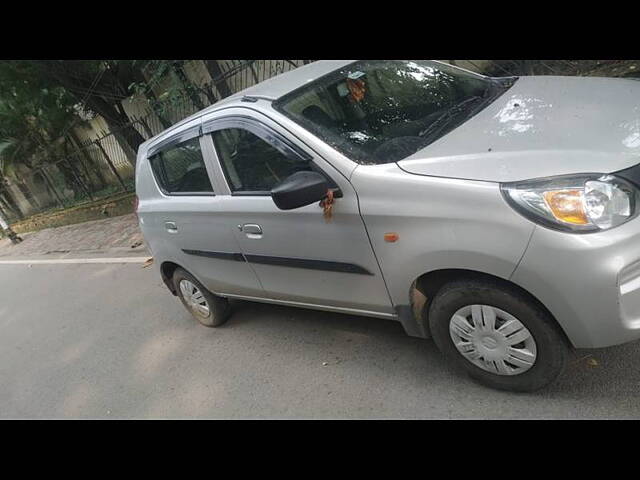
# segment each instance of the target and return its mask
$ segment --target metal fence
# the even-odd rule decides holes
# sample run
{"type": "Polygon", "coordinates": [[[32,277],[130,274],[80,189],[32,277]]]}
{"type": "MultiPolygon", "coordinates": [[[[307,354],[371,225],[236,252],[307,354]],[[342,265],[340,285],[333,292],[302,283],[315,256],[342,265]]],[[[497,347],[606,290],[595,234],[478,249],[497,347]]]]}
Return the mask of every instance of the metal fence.
{"type": "Polygon", "coordinates": [[[478,61],[470,60],[463,61],[455,61],[451,63],[463,62],[464,66],[488,75],[497,76],[544,75],[559,75],[580,76],[584,75],[595,76],[640,77],[640,71],[637,60],[482,60],[478,61]]]}
{"type": "Polygon", "coordinates": [[[132,192],[134,188],[134,172],[135,152],[121,139],[124,129],[132,127],[146,140],[164,131],[167,123],[173,124],[183,119],[222,98],[227,94],[233,94],[263,80],[298,67],[309,61],[300,60],[220,60],[218,64],[222,73],[207,84],[193,86],[191,91],[186,90],[169,102],[159,102],[150,106],[142,115],[132,118],[132,122],[113,131],[104,131],[94,140],[78,141],[70,136],[66,144],[66,151],[58,158],[54,158],[37,168],[13,178],[0,178],[0,213],[11,223],[36,214],[83,205],[115,195],[132,192]],[[227,87],[223,92],[219,87],[222,80],[227,87]]]}

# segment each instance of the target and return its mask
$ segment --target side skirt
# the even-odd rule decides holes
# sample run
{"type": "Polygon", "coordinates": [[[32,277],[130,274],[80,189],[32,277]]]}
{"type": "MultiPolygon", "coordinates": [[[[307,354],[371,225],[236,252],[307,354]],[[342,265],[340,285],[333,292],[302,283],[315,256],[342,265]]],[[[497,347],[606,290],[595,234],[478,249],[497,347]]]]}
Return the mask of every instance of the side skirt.
{"type": "Polygon", "coordinates": [[[295,307],[349,314],[388,319],[394,320],[398,320],[398,316],[396,314],[340,307],[314,304],[266,298],[244,296],[232,294],[216,293],[215,294],[222,297],[233,298],[264,303],[278,304],[295,307]]]}

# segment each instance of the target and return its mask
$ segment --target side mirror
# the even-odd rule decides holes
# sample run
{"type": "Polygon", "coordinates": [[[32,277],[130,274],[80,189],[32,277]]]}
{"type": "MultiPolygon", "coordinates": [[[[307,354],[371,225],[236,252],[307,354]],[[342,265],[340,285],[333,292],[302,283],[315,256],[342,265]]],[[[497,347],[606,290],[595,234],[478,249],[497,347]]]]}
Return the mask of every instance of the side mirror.
{"type": "Polygon", "coordinates": [[[271,195],[274,202],[279,209],[284,210],[289,210],[312,204],[321,200],[327,195],[328,185],[326,178],[322,175],[316,172],[310,171],[301,171],[293,174],[282,181],[271,190],[271,195]]]}

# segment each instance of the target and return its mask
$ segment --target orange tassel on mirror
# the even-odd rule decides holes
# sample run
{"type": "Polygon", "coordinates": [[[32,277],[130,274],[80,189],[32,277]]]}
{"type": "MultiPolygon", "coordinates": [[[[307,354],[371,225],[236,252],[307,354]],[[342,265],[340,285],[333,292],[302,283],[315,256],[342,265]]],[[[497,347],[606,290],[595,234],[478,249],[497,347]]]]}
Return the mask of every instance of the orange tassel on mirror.
{"type": "Polygon", "coordinates": [[[320,201],[319,205],[323,210],[323,214],[325,221],[329,222],[332,217],[332,209],[334,202],[334,196],[333,191],[329,189],[327,192],[327,196],[322,200],[320,201]]]}

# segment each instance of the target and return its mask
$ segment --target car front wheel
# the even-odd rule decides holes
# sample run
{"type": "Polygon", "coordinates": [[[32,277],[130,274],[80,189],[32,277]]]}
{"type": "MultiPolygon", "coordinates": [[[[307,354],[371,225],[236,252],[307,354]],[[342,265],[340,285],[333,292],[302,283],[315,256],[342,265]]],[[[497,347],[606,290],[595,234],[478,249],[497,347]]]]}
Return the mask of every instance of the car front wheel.
{"type": "Polygon", "coordinates": [[[458,280],[445,285],[434,297],[428,312],[429,324],[435,343],[445,356],[466,370],[470,376],[486,386],[499,389],[524,392],[537,390],[553,382],[561,373],[566,363],[569,347],[557,324],[544,309],[525,294],[514,287],[489,279],[485,280],[458,280]]]}

